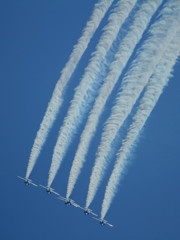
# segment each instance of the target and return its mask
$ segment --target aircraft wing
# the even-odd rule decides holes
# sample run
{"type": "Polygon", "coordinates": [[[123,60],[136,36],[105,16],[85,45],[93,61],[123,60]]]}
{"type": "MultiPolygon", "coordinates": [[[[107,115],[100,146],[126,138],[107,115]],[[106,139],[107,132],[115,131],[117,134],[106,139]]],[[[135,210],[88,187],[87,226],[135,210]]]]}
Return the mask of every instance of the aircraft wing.
{"type": "Polygon", "coordinates": [[[33,181],[24,177],[17,176],[18,178],[24,181],[29,181],[29,183],[33,181]]]}
{"type": "Polygon", "coordinates": [[[41,185],[40,183],[39,186],[47,190],[50,189],[53,193],[54,189],[53,188],[41,185]]]}
{"type": "Polygon", "coordinates": [[[113,227],[113,225],[107,222],[105,223],[111,227],[113,227]]]}
{"type": "MultiPolygon", "coordinates": [[[[88,208],[87,210],[89,210],[89,213],[97,217],[98,215],[97,214],[93,212],[94,211],[88,208]]],[[[84,210],[86,210],[85,208],[84,210]]]]}
{"type": "Polygon", "coordinates": [[[63,201],[66,201],[66,198],[65,198],[60,195],[59,194],[58,199],[59,199],[63,201]]]}
{"type": "Polygon", "coordinates": [[[51,192],[59,196],[60,194],[56,192],[54,190],[51,192]]]}
{"type": "Polygon", "coordinates": [[[80,208],[80,205],[79,205],[74,202],[72,202],[72,205],[76,207],[80,208]]]}
{"type": "Polygon", "coordinates": [[[106,220],[104,220],[104,223],[109,226],[112,227],[114,226],[111,224],[106,220]]]}
{"type": "Polygon", "coordinates": [[[95,216],[99,216],[96,214],[92,211],[89,213],[95,216]]]}
{"type": "Polygon", "coordinates": [[[77,207],[83,210],[85,210],[85,208],[84,208],[79,205],[77,207]]]}
{"type": "Polygon", "coordinates": [[[46,189],[48,188],[42,185],[40,183],[39,186],[45,189],[46,189]]]}
{"type": "Polygon", "coordinates": [[[32,185],[38,187],[38,185],[32,182],[29,183],[32,185]]]}
{"type": "Polygon", "coordinates": [[[27,180],[25,178],[18,176],[17,177],[23,180],[27,180]]]}

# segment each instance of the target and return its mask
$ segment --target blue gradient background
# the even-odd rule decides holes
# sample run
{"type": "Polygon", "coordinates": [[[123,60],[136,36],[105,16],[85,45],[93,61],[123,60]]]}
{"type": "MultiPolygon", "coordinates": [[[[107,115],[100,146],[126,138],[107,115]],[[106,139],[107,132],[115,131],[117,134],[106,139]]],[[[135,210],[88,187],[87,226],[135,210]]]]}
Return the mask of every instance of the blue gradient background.
{"type": "MultiPolygon", "coordinates": [[[[131,159],[131,163],[121,184],[119,190],[107,215],[107,219],[114,224],[114,228],[105,227],[101,228],[98,223],[89,217],[85,217],[81,211],[72,207],[65,208],[63,203],[59,201],[53,196],[47,196],[43,190],[31,186],[27,189],[21,181],[17,179],[16,175],[25,175],[29,155],[36,133],[61,70],[65,64],[74,45],[79,37],[96,1],[72,0],[30,0],[0,0],[0,27],[1,31],[0,44],[0,72],[1,86],[0,90],[1,118],[0,130],[1,134],[1,146],[0,157],[1,161],[0,174],[1,179],[0,184],[1,194],[0,203],[0,239],[4,240],[57,239],[94,239],[153,240],[180,240],[180,176],[179,172],[180,166],[180,147],[179,143],[180,137],[180,84],[179,80],[180,72],[180,63],[176,64],[173,77],[165,90],[147,123],[142,135],[131,159]]],[[[51,161],[52,150],[56,140],[59,127],[67,111],[73,92],[73,88],[77,85],[100,33],[98,31],[90,46],[73,77],[68,89],[64,104],[31,177],[37,183],[46,184],[48,171],[51,161]]],[[[87,162],[72,197],[83,206],[86,196],[89,177],[93,163],[95,150],[92,145],[87,162]]],[[[78,143],[78,136],[67,153],[61,169],[52,186],[63,195],[65,195],[67,180],[72,159],[78,143]]],[[[99,214],[106,181],[104,181],[92,205],[93,209],[99,214]]],[[[105,178],[109,177],[111,167],[105,178]]]]}

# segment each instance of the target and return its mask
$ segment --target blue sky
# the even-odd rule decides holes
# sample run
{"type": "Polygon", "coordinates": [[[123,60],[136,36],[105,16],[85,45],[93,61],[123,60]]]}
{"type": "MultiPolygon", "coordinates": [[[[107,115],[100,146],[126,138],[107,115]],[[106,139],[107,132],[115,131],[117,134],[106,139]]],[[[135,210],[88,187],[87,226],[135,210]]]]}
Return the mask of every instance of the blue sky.
{"type": "MultiPolygon", "coordinates": [[[[119,191],[106,218],[116,226],[112,229],[107,227],[101,228],[98,223],[89,217],[85,217],[81,211],[70,207],[65,208],[63,203],[52,196],[47,196],[43,190],[31,186],[27,188],[17,179],[16,175],[25,175],[28,159],[34,138],[61,70],[65,64],[74,45],[79,37],[96,1],[70,0],[53,1],[41,0],[36,1],[12,0],[0,0],[0,25],[1,33],[0,44],[1,52],[0,56],[1,100],[1,169],[1,179],[0,183],[1,191],[1,214],[0,239],[39,239],[55,239],[60,238],[69,240],[74,239],[89,239],[158,240],[180,240],[180,231],[179,227],[180,217],[180,194],[179,187],[180,177],[179,173],[180,165],[179,157],[180,153],[179,143],[180,131],[180,110],[179,106],[180,98],[180,62],[175,65],[174,76],[165,90],[148,121],[131,160],[131,164],[120,186],[119,191]]],[[[51,161],[52,150],[56,140],[58,129],[62,122],[72,97],[73,89],[77,84],[100,32],[98,32],[83,59],[70,84],[67,95],[60,114],[50,135],[31,177],[37,183],[46,184],[48,171],[51,161]]],[[[72,197],[83,206],[86,196],[89,176],[91,171],[95,151],[93,147],[88,156],[88,160],[72,197]]],[[[78,136],[68,152],[61,171],[56,178],[53,185],[58,192],[65,194],[68,174],[78,141],[78,136]]],[[[99,213],[105,185],[105,180],[91,207],[99,213]]]]}

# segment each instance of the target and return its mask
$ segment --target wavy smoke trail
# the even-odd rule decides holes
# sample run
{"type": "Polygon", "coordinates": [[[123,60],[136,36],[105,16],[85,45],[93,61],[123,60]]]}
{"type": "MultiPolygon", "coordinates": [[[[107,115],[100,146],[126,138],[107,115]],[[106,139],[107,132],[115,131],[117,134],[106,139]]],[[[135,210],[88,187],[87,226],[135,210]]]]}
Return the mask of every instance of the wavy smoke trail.
{"type": "Polygon", "coordinates": [[[56,85],[52,96],[42,121],[40,125],[40,129],[38,131],[35,139],[33,145],[30,156],[26,173],[26,178],[30,178],[29,177],[34,167],[38,157],[40,153],[45,142],[49,132],[55,120],[63,101],[63,98],[66,86],[72,75],[77,66],[77,65],[80,60],[90,41],[98,27],[105,14],[113,2],[114,0],[100,0],[95,6],[92,14],[83,31],[82,35],[79,39],[77,43],[74,47],[69,59],[61,73],[60,79],[58,81],[56,85]]]}
{"type": "Polygon", "coordinates": [[[108,164],[108,154],[111,150],[111,144],[113,140],[117,134],[120,128],[131,111],[133,106],[143,90],[161,57],[165,48],[166,48],[171,40],[173,35],[176,31],[178,25],[180,5],[178,1],[174,0],[171,0],[166,3],[161,11],[161,15],[157,20],[151,27],[149,31],[150,35],[141,47],[138,55],[132,63],[131,68],[123,79],[120,93],[118,95],[115,106],[113,107],[112,112],[110,117],[107,121],[101,138],[101,142],[98,148],[97,155],[90,179],[89,187],[86,202],[86,207],[88,208],[94,198],[101,181],[103,177],[108,164]]]}
{"type": "Polygon", "coordinates": [[[128,131],[126,138],[123,140],[122,145],[117,155],[117,159],[105,190],[105,194],[102,206],[101,217],[103,220],[108,210],[117,191],[118,185],[125,168],[127,161],[128,155],[132,148],[134,143],[138,137],[145,123],[150,115],[158,100],[163,91],[164,88],[167,84],[171,76],[171,73],[178,57],[180,48],[180,31],[178,31],[171,43],[168,46],[160,61],[157,66],[155,71],[152,75],[148,84],[147,84],[145,93],[141,100],[137,111],[133,119],[134,121],[131,125],[128,131]]]}
{"type": "Polygon", "coordinates": [[[99,94],[95,101],[94,105],[88,117],[88,119],[81,136],[77,151],[71,168],[68,182],[67,191],[66,197],[69,198],[73,190],[76,183],[81,170],[86,159],[85,158],[89,148],[90,142],[95,133],[99,120],[100,116],[104,109],[107,100],[111,93],[130,57],[133,52],[134,48],[141,38],[151,19],[153,15],[162,2],[162,0],[154,0],[143,3],[141,7],[136,13],[133,21],[128,33],[120,44],[119,48],[115,56],[115,61],[110,65],[110,70],[99,92],[99,94]]]}

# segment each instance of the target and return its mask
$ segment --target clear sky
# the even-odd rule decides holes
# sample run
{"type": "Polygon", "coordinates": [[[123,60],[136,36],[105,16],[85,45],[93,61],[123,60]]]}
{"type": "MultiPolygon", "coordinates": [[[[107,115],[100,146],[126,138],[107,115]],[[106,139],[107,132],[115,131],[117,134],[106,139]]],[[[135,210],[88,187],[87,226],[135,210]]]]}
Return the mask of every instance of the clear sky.
{"type": "MultiPolygon", "coordinates": [[[[5,240],[35,240],[64,239],[68,240],[75,239],[94,239],[153,240],[180,240],[180,190],[179,186],[180,180],[180,163],[179,159],[180,153],[179,143],[180,139],[180,80],[180,63],[176,64],[173,77],[165,90],[148,121],[131,160],[131,163],[122,182],[117,195],[107,215],[107,219],[114,224],[114,228],[102,227],[95,221],[88,216],[87,217],[78,209],[72,207],[66,208],[63,203],[53,196],[49,196],[41,189],[30,186],[26,188],[21,181],[17,179],[17,174],[24,177],[30,152],[36,133],[61,70],[66,62],[74,44],[80,36],[83,28],[92,10],[96,0],[30,0],[0,0],[0,27],[1,31],[0,44],[0,72],[1,86],[0,90],[1,116],[1,150],[0,187],[1,191],[0,206],[0,239],[5,240]]],[[[50,166],[53,147],[57,138],[57,133],[69,106],[69,101],[72,97],[73,89],[77,84],[100,32],[98,32],[73,77],[68,90],[64,105],[33,172],[31,178],[37,183],[46,184],[48,171],[50,166]]],[[[61,169],[52,185],[61,195],[65,195],[69,171],[78,141],[78,135],[70,148],[61,169]]],[[[75,189],[72,198],[84,206],[89,177],[93,163],[95,150],[93,146],[88,155],[88,161],[75,189]]],[[[93,210],[99,214],[105,186],[108,174],[92,205],[93,210]]]]}

